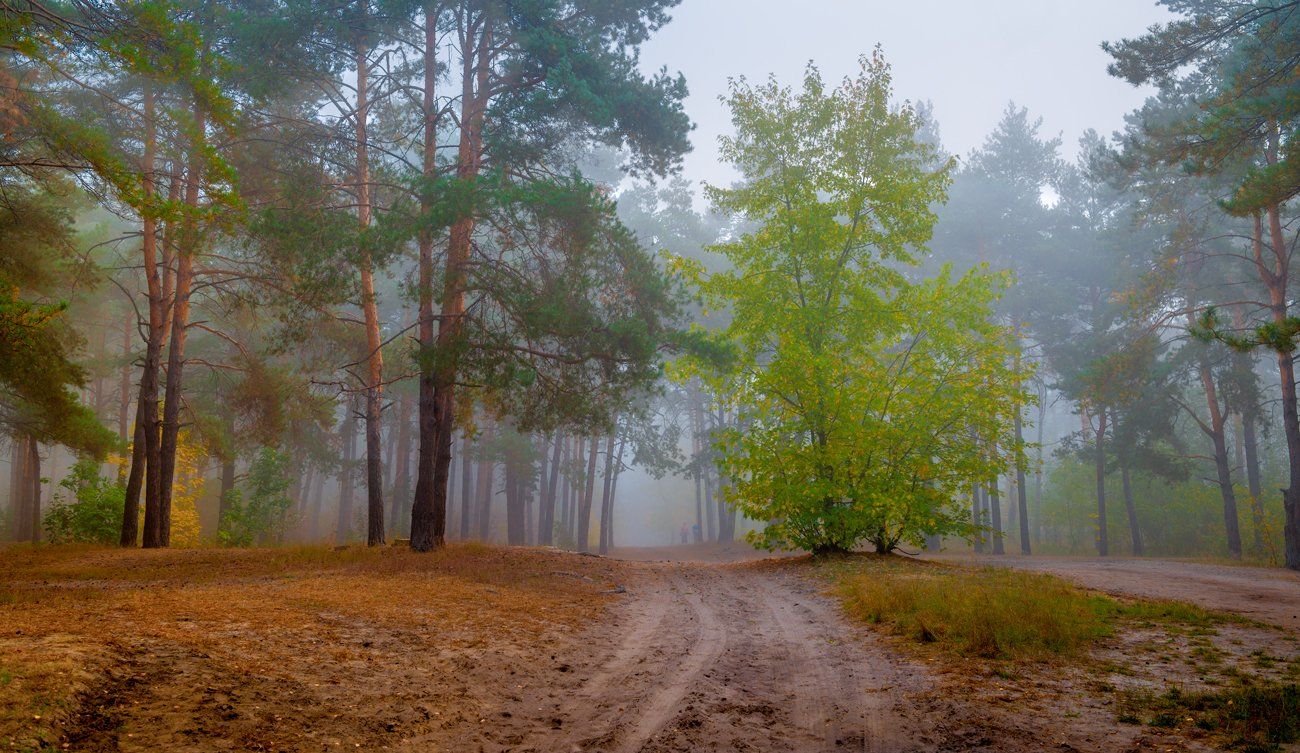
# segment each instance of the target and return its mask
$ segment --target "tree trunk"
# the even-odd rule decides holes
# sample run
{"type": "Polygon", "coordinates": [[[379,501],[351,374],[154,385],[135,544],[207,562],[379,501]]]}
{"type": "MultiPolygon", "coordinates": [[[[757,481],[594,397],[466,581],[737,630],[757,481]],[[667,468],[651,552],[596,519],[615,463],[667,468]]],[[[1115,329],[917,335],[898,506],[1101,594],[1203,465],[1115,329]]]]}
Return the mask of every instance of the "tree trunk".
{"type": "Polygon", "coordinates": [[[490,517],[493,488],[494,465],[487,450],[492,438],[493,425],[489,422],[483,432],[480,442],[480,457],[478,461],[478,476],[476,486],[479,497],[479,502],[477,515],[478,531],[478,537],[480,541],[487,542],[490,534],[490,517]]]}
{"type": "Polygon", "coordinates": [[[1144,545],[1134,500],[1132,495],[1129,466],[1126,459],[1120,458],[1122,487],[1130,532],[1133,556],[1139,557],[1144,555],[1144,545]]]}
{"type": "Polygon", "coordinates": [[[613,472],[613,460],[615,440],[615,435],[611,434],[606,440],[606,447],[605,451],[606,457],[604,469],[603,484],[601,503],[601,515],[598,542],[598,552],[602,555],[607,555],[609,548],[608,542],[609,538],[609,513],[611,494],[611,487],[613,472]]]}
{"type": "Polygon", "coordinates": [[[987,488],[991,518],[992,530],[993,532],[991,542],[993,555],[1005,555],[1004,540],[1003,542],[1004,533],[1002,525],[1000,488],[999,487],[999,478],[995,475],[987,488]]]}
{"type": "Polygon", "coordinates": [[[1256,551],[1262,551],[1265,545],[1263,537],[1264,519],[1258,449],[1258,442],[1256,434],[1256,411],[1252,410],[1242,420],[1243,445],[1249,493],[1251,497],[1250,503],[1253,527],[1253,543],[1256,551]]]}
{"type": "Polygon", "coordinates": [[[970,498],[971,502],[971,513],[972,523],[977,529],[974,536],[973,543],[974,549],[976,554],[984,554],[984,533],[982,529],[984,523],[983,519],[981,498],[979,484],[972,485],[970,498]]]}
{"type": "Polygon", "coordinates": [[[623,458],[627,437],[625,433],[620,440],[615,456],[614,473],[610,491],[609,510],[609,525],[607,535],[607,544],[611,550],[616,547],[614,539],[615,523],[614,511],[617,498],[617,486],[623,467],[622,457],[623,458]]]}
{"type": "Polygon", "coordinates": [[[1202,355],[1199,366],[1200,377],[1205,394],[1211,423],[1207,426],[1202,423],[1202,428],[1210,437],[1214,446],[1216,472],[1222,500],[1227,549],[1232,558],[1240,558],[1242,553],[1237,506],[1231,476],[1230,463],[1226,438],[1226,421],[1225,412],[1220,406],[1214,377],[1208,358],[1202,355]]]}
{"type": "MultiPolygon", "coordinates": [[[[419,518],[419,530],[413,518],[412,548],[423,551],[442,545],[444,537],[448,468],[450,461],[450,443],[455,417],[455,387],[458,370],[457,355],[463,335],[464,301],[468,267],[475,222],[472,217],[463,217],[452,224],[446,258],[443,295],[436,344],[437,360],[421,370],[431,372],[433,398],[432,437],[435,442],[429,505],[433,508],[419,518]]],[[[463,61],[459,151],[457,161],[457,179],[470,182],[479,176],[482,156],[482,132],[489,94],[487,87],[490,70],[491,30],[489,17],[483,16],[478,23],[464,27],[461,47],[463,61]]],[[[436,42],[432,24],[426,24],[426,47],[433,50],[436,42]]],[[[425,82],[431,88],[432,80],[425,82]]]]}
{"type": "Polygon", "coordinates": [[[314,494],[309,495],[311,499],[311,506],[308,539],[313,542],[319,539],[320,519],[322,512],[325,481],[326,476],[325,469],[321,468],[316,475],[316,486],[314,494]]]}
{"type": "Polygon", "coordinates": [[[576,518],[577,498],[581,480],[581,467],[584,456],[583,451],[583,442],[580,437],[574,436],[566,448],[566,483],[564,490],[564,515],[562,528],[569,546],[576,547],[576,518]]]}
{"type": "Polygon", "coordinates": [[[146,448],[145,427],[147,423],[146,408],[147,402],[142,400],[137,403],[136,424],[133,431],[134,436],[131,448],[130,469],[126,479],[123,514],[119,542],[120,547],[135,547],[139,540],[139,504],[140,494],[144,481],[146,458],[146,448]]]}
{"type": "Polygon", "coordinates": [[[461,541],[469,539],[472,514],[472,501],[475,490],[473,470],[473,466],[469,454],[470,440],[468,436],[463,436],[461,447],[461,516],[459,529],[461,541]]]}
{"type": "Polygon", "coordinates": [[[411,405],[408,399],[398,398],[395,450],[393,461],[394,470],[393,487],[389,513],[390,526],[396,536],[405,518],[403,514],[410,498],[410,461],[412,433],[411,428],[411,405]]]}
{"type": "MultiPolygon", "coordinates": [[[[417,551],[427,551],[443,544],[438,530],[434,483],[439,427],[436,404],[438,399],[432,362],[435,352],[433,298],[433,236],[425,230],[418,235],[419,259],[419,323],[420,367],[418,409],[418,430],[419,438],[415,488],[411,511],[410,546],[417,551]]],[[[437,75],[437,33],[435,20],[438,14],[438,4],[431,0],[425,4],[425,25],[423,113],[424,128],[422,153],[424,177],[432,180],[437,173],[436,153],[437,137],[437,105],[435,95],[437,75]]],[[[433,210],[431,197],[421,196],[421,208],[425,213],[433,210]]]]}
{"type": "Polygon", "coordinates": [[[11,465],[10,507],[13,524],[11,533],[13,541],[20,541],[30,538],[30,519],[31,507],[27,500],[31,490],[30,473],[31,454],[28,445],[31,441],[25,434],[13,437],[11,465]]]}
{"type": "Polygon", "coordinates": [[[336,543],[345,544],[352,538],[353,469],[355,458],[355,444],[354,440],[356,423],[354,407],[349,399],[345,404],[345,416],[341,426],[341,455],[342,465],[339,476],[339,495],[337,511],[336,543]]]}
{"type": "MultiPolygon", "coordinates": [[[[161,352],[166,329],[166,303],[158,261],[157,224],[152,207],[154,192],[155,105],[152,86],[147,80],[144,85],[144,131],[145,151],[143,167],[142,255],[145,273],[149,315],[145,356],[141,374],[137,407],[136,447],[133,451],[130,476],[136,478],[134,488],[129,477],[125,501],[124,522],[120,542],[124,546],[133,546],[137,538],[138,514],[127,516],[128,512],[138,508],[140,488],[144,488],[144,527],[142,544],[147,547],[159,547],[158,527],[160,480],[160,443],[158,407],[158,380],[161,362],[161,352]]],[[[175,198],[173,189],[168,198],[175,198]]]]}
{"type": "Polygon", "coordinates": [[[517,460],[507,457],[504,466],[507,524],[507,543],[511,546],[523,546],[526,542],[526,525],[521,475],[519,472],[517,460]]]}
{"type": "MultiPolygon", "coordinates": [[[[194,260],[201,240],[197,225],[201,185],[206,157],[206,113],[197,99],[194,105],[194,130],[198,143],[192,145],[185,179],[183,203],[187,210],[181,221],[180,245],[177,255],[171,302],[171,317],[159,447],[159,468],[157,514],[154,519],[153,546],[165,547],[170,545],[171,510],[180,427],[180,414],[182,403],[184,356],[188,332],[194,260]]],[[[151,546],[147,538],[144,546],[151,546]]]]}
{"type": "Polygon", "coordinates": [[[539,546],[552,546],[554,542],[555,512],[558,481],[561,474],[560,464],[562,455],[562,446],[566,439],[563,434],[557,432],[552,438],[552,444],[549,475],[544,479],[545,485],[542,493],[538,524],[539,546]]]}
{"type": "Polygon", "coordinates": [[[578,551],[583,552],[589,552],[589,537],[591,518],[591,510],[594,499],[594,494],[597,456],[599,442],[593,437],[588,440],[589,450],[585,482],[585,490],[580,498],[577,516],[577,530],[576,534],[578,551]]]}
{"type": "Polygon", "coordinates": [[[223,530],[229,510],[229,504],[230,494],[234,488],[236,472],[235,462],[233,456],[221,460],[220,493],[218,504],[218,534],[223,530]]]}
{"type": "Polygon", "coordinates": [[[1096,491],[1098,515],[1098,529],[1097,548],[1099,556],[1104,557],[1108,556],[1108,539],[1105,488],[1105,454],[1104,439],[1107,426],[1106,412],[1102,409],[1098,414],[1099,426],[1095,436],[1095,461],[1096,491]]]}
{"type": "MultiPolygon", "coordinates": [[[[1019,527],[1020,547],[1022,555],[1031,555],[1030,531],[1025,471],[1023,458],[1018,455],[1016,463],[1016,485],[1017,503],[1019,514],[1019,527]]],[[[1015,415],[1014,423],[1018,447],[1023,448],[1024,443],[1022,418],[1019,409],[1015,415]]]]}
{"type": "Polygon", "coordinates": [[[30,507],[28,518],[30,522],[30,541],[35,544],[40,542],[42,522],[41,507],[41,462],[38,442],[33,439],[29,439],[27,445],[29,454],[28,467],[30,490],[28,500],[30,507]]]}
{"type": "MultiPolygon", "coordinates": [[[[135,320],[134,313],[124,318],[122,346],[121,352],[122,362],[119,379],[119,393],[118,434],[120,443],[125,447],[130,439],[131,375],[132,325],[135,320]]],[[[117,473],[118,483],[124,483],[128,473],[128,460],[125,453],[118,465],[117,473]]]]}
{"type": "MultiPolygon", "coordinates": [[[[382,391],[383,377],[382,344],[371,256],[364,244],[360,254],[360,273],[363,315],[366,341],[365,430],[367,509],[367,546],[375,546],[385,544],[385,529],[383,495],[382,391]]],[[[358,220],[362,233],[369,227],[371,219],[370,174],[368,160],[368,50],[363,32],[356,45],[355,58],[357,69],[357,97],[355,122],[358,220]]],[[[362,16],[367,13],[367,1],[360,2],[362,16]]]]}

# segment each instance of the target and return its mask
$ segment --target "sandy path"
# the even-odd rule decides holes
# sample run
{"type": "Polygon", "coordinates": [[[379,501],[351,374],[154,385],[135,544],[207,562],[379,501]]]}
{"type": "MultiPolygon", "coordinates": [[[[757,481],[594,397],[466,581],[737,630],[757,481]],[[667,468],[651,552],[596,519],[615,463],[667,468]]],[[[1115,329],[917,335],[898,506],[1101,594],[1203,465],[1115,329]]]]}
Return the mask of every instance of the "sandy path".
{"type": "Polygon", "coordinates": [[[1186,601],[1212,609],[1236,613],[1292,630],[1300,630],[1300,573],[1285,570],[1149,559],[1003,556],[998,557],[953,556],[939,557],[940,560],[1003,566],[1047,572],[1069,578],[1087,587],[1119,595],[1186,601]]]}
{"type": "Polygon", "coordinates": [[[526,751],[607,751],[614,753],[685,751],[866,751],[895,753],[929,750],[923,740],[901,702],[903,689],[918,687],[925,672],[872,640],[854,638],[835,606],[806,579],[775,568],[666,563],[633,566],[628,595],[618,608],[609,628],[589,635],[590,662],[565,669],[573,683],[525,694],[516,708],[538,710],[509,720],[520,735],[505,735],[503,749],[526,751]]]}

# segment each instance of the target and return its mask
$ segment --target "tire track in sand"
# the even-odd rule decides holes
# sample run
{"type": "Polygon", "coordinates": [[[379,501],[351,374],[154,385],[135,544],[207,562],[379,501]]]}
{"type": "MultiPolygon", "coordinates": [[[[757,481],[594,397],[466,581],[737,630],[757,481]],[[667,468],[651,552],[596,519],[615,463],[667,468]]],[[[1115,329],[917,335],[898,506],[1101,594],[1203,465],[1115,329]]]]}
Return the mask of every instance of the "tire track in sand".
{"type": "Polygon", "coordinates": [[[700,596],[699,589],[693,584],[687,584],[679,575],[674,578],[676,590],[690,607],[695,634],[689,638],[690,650],[674,671],[667,675],[665,680],[643,697],[635,723],[619,736],[616,751],[620,753],[637,753],[651,737],[673,719],[681,702],[692,689],[695,680],[719,659],[727,647],[727,630],[711,607],[700,596]]]}

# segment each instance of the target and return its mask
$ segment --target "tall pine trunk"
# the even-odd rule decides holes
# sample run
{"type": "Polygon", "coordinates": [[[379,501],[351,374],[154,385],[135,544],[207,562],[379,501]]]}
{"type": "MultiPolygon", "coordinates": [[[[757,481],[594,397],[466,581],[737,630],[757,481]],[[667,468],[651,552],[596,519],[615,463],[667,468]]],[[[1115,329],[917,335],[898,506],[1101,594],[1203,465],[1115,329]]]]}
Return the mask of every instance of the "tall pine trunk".
{"type": "Polygon", "coordinates": [[[188,333],[194,260],[199,250],[198,213],[206,147],[206,113],[197,99],[194,104],[194,133],[198,143],[192,145],[186,172],[183,202],[187,211],[181,221],[180,246],[178,250],[171,301],[171,317],[159,447],[159,464],[157,510],[151,532],[146,524],[146,546],[150,546],[150,534],[153,546],[167,547],[170,543],[172,500],[179,438],[186,342],[188,333]]]}
{"type": "MultiPolygon", "coordinates": [[[[363,316],[366,339],[365,429],[367,509],[367,545],[375,546],[385,544],[385,529],[383,495],[382,391],[383,377],[382,345],[373,272],[373,261],[368,250],[363,247],[359,256],[363,316]]],[[[357,83],[356,142],[358,222],[363,233],[369,226],[371,219],[370,174],[368,160],[368,86],[369,72],[366,43],[362,37],[356,44],[357,83]]],[[[362,16],[366,14],[367,3],[363,0],[361,5],[362,16]]]]}
{"type": "MultiPolygon", "coordinates": [[[[410,531],[410,546],[417,551],[427,551],[442,544],[438,529],[434,487],[435,459],[439,426],[436,415],[437,394],[434,373],[435,348],[433,302],[433,236],[427,231],[422,231],[418,236],[419,259],[419,298],[418,337],[421,352],[417,415],[418,439],[416,481],[412,503],[410,531]]],[[[428,1],[425,6],[425,24],[423,114],[424,125],[423,144],[423,170],[425,178],[431,180],[436,176],[437,108],[435,93],[437,74],[437,41],[436,20],[440,4],[428,1]]],[[[432,197],[421,195],[421,209],[425,212],[433,211],[432,197]]]]}

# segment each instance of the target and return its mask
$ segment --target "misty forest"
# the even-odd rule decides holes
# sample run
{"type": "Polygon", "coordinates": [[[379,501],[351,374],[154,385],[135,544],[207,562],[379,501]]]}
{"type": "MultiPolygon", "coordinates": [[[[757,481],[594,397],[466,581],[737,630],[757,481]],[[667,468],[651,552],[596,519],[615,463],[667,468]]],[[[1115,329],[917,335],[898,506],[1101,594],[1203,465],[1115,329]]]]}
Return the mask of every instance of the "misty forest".
{"type": "Polygon", "coordinates": [[[0,0],[0,475],[0,749],[18,751],[1137,751],[1300,751],[1300,407],[1297,396],[1300,194],[1300,2],[1276,0],[1022,0],[903,8],[882,2],[645,0],[0,0]]]}

